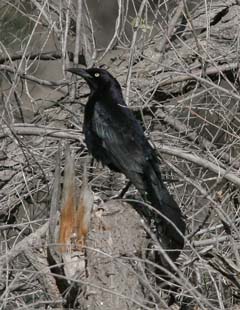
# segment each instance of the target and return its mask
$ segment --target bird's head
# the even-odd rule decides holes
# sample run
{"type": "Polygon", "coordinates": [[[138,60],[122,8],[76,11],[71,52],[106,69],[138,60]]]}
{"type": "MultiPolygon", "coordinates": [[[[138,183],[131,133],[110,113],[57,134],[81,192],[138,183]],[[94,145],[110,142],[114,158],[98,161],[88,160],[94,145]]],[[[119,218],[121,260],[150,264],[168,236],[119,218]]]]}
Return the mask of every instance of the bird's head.
{"type": "Polygon", "coordinates": [[[120,86],[116,79],[106,70],[101,68],[92,68],[88,69],[76,68],[69,68],[65,70],[67,71],[80,76],[85,79],[85,80],[88,84],[92,93],[99,91],[102,91],[110,88],[114,86],[118,88],[120,88],[120,86]]]}

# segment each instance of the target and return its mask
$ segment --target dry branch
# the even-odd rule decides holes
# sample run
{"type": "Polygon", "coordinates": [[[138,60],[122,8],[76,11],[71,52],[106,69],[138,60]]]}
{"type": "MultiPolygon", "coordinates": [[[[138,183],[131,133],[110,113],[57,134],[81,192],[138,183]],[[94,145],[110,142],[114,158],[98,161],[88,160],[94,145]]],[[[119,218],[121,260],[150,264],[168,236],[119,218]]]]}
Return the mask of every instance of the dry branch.
{"type": "MultiPolygon", "coordinates": [[[[168,42],[171,42],[171,39],[178,21],[181,16],[182,16],[184,7],[184,0],[181,0],[179,3],[175,14],[171,20],[171,22],[168,26],[168,29],[166,34],[165,34],[163,39],[158,50],[158,52],[163,53],[165,47],[168,42]]],[[[159,63],[161,63],[162,59],[162,55],[159,60],[159,63]]]]}
{"type": "Polygon", "coordinates": [[[60,310],[65,309],[62,307],[63,301],[63,299],[56,284],[56,282],[52,274],[51,273],[46,255],[45,251],[41,251],[28,248],[24,250],[24,253],[28,260],[32,265],[36,271],[36,276],[41,284],[42,287],[46,292],[49,296],[49,304],[60,310]]]}
{"type": "Polygon", "coordinates": [[[1,256],[0,257],[0,264],[2,272],[5,266],[13,260],[13,259],[24,251],[30,248],[30,249],[35,247],[39,249],[44,246],[41,239],[45,237],[48,230],[49,224],[48,222],[44,224],[34,232],[30,234],[30,235],[26,237],[1,256]]]}
{"type": "MultiPolygon", "coordinates": [[[[37,60],[35,59],[46,61],[62,59],[62,53],[61,53],[54,51],[50,51],[48,52],[37,53],[33,53],[25,54],[21,53],[17,55],[13,55],[8,57],[4,57],[0,58],[0,64],[4,64],[6,62],[11,61],[11,62],[22,59],[24,57],[29,60],[37,60]]],[[[84,56],[81,54],[79,54],[78,57],[78,63],[81,64],[85,65],[84,56]]],[[[72,52],[68,51],[68,57],[70,61],[73,61],[74,55],[72,52]]]]}
{"type": "Polygon", "coordinates": [[[13,133],[19,135],[36,136],[47,137],[47,136],[56,138],[65,139],[73,139],[81,142],[82,143],[81,139],[81,135],[80,131],[74,130],[55,128],[48,127],[39,125],[35,125],[27,124],[23,123],[25,124],[14,124],[8,127],[6,126],[1,126],[0,137],[1,138],[7,137],[7,136],[11,137],[12,136],[12,131],[14,132],[13,133]]]}
{"type": "Polygon", "coordinates": [[[32,75],[19,71],[16,70],[9,66],[5,65],[0,65],[0,71],[5,72],[5,71],[11,73],[12,73],[22,78],[23,79],[25,79],[43,86],[52,87],[61,86],[65,86],[69,84],[66,80],[53,81],[43,80],[38,78],[32,75]]]}
{"type": "MultiPolygon", "coordinates": [[[[158,88],[162,88],[169,85],[180,83],[193,80],[198,80],[203,81],[205,80],[200,78],[204,75],[211,77],[218,74],[221,75],[226,72],[237,71],[239,67],[239,63],[228,63],[223,65],[221,64],[217,65],[206,68],[204,72],[202,69],[199,69],[189,70],[189,72],[183,72],[168,70],[170,68],[165,68],[164,73],[164,74],[168,76],[163,79],[161,74],[157,75],[155,75],[154,79],[158,81],[158,88]]],[[[234,95],[238,98],[237,94],[234,95]]],[[[213,85],[214,87],[214,84],[210,84],[213,85]]]]}
{"type": "Polygon", "coordinates": [[[183,149],[168,146],[164,145],[158,145],[158,149],[159,151],[167,154],[176,156],[189,161],[205,168],[210,170],[215,173],[220,177],[218,178],[225,178],[239,187],[240,187],[240,178],[236,175],[231,172],[229,172],[229,169],[224,169],[211,162],[210,161],[199,156],[195,154],[192,154],[188,152],[183,149]]]}
{"type": "Polygon", "coordinates": [[[229,156],[229,154],[221,150],[217,150],[217,146],[211,142],[211,141],[204,137],[199,134],[189,126],[186,126],[184,123],[173,117],[169,114],[165,113],[162,109],[158,109],[157,114],[157,116],[161,118],[161,119],[172,127],[177,131],[179,132],[189,140],[199,144],[203,149],[203,150],[210,151],[214,149],[215,153],[220,153],[222,158],[231,166],[237,169],[240,167],[240,161],[234,158],[229,156]]]}
{"type": "MultiPolygon", "coordinates": [[[[75,141],[71,145],[72,150],[83,146],[82,131],[61,128],[74,124],[77,105],[70,108],[75,112],[63,111],[56,105],[51,109],[44,110],[37,119],[47,126],[31,124],[11,124],[10,120],[28,103],[28,108],[37,104],[36,99],[46,98],[57,102],[54,92],[70,83],[54,75],[55,65],[64,68],[75,58],[75,63],[86,64],[81,54],[82,47],[88,64],[103,62],[126,89],[128,96],[143,114],[147,130],[152,128],[163,140],[163,145],[157,144],[159,152],[171,156],[171,162],[166,169],[166,160],[161,165],[163,173],[170,168],[179,177],[175,187],[168,184],[186,212],[191,243],[186,242],[186,248],[179,259],[178,274],[169,278],[182,290],[172,294],[178,298],[190,298],[192,303],[203,309],[233,309],[238,303],[234,295],[239,295],[238,277],[234,274],[238,271],[239,207],[239,123],[239,23],[240,3],[233,0],[198,3],[192,10],[193,1],[188,3],[187,12],[183,8],[183,0],[173,10],[171,1],[161,1],[155,6],[155,1],[134,1],[126,8],[127,1],[118,0],[113,23],[115,27],[104,50],[95,45],[94,37],[101,26],[105,34],[110,32],[83,2],[82,11],[78,10],[78,18],[76,22],[76,1],[63,1],[61,10],[57,1],[49,0],[41,2],[34,0],[30,2],[37,10],[22,10],[27,1],[7,1],[1,8],[2,25],[17,21],[16,12],[33,23],[27,34],[10,33],[6,39],[13,38],[14,51],[1,40],[0,68],[2,79],[3,93],[0,104],[2,124],[0,131],[1,146],[0,151],[0,195],[1,245],[0,268],[3,274],[1,285],[5,291],[0,298],[9,309],[20,308],[41,307],[39,294],[45,294],[48,300],[43,298],[42,305],[55,306],[53,299],[59,299],[59,309],[64,302],[56,289],[45,258],[41,237],[45,238],[49,227],[48,251],[56,245],[55,233],[58,220],[57,214],[62,167],[59,154],[58,172],[53,176],[58,139],[75,141]],[[55,189],[49,221],[36,231],[37,223],[44,223],[48,217],[48,190],[53,184],[55,189]],[[45,79],[36,78],[38,72],[46,73],[45,79]],[[88,51],[87,44],[94,47],[95,55],[88,51]],[[29,226],[35,233],[24,235],[29,226]],[[202,220],[208,211],[212,211],[206,221],[202,220]],[[128,35],[124,26],[133,27],[128,35]],[[185,21],[181,24],[180,17],[185,13],[185,21]],[[29,278],[38,283],[34,288],[29,278]],[[59,52],[47,52],[56,47],[59,52]],[[230,236],[226,232],[226,226],[230,227],[230,236]],[[35,142],[34,136],[43,137],[35,142]],[[217,249],[217,255],[213,254],[212,248],[217,249]],[[13,14],[8,18],[9,7],[13,14]],[[35,46],[35,35],[39,41],[35,46]],[[175,29],[182,31],[175,35],[175,29]],[[167,100],[160,98],[161,93],[167,100]],[[162,121],[168,125],[162,127],[162,121]]],[[[85,279],[67,277],[63,274],[53,275],[66,283],[65,289],[76,287],[82,292],[76,297],[82,306],[108,309],[138,309],[163,308],[167,293],[159,284],[158,266],[148,259],[144,252],[149,243],[139,217],[131,207],[118,201],[99,205],[99,200],[107,200],[118,192],[124,186],[125,180],[122,175],[112,174],[93,163],[90,175],[98,206],[93,214],[91,232],[87,241],[86,257],[88,261],[85,279]]],[[[77,178],[81,178],[81,169],[84,152],[76,152],[75,161],[77,178]]],[[[62,258],[52,255],[58,268],[62,267],[62,258]]],[[[135,191],[130,187],[127,195],[136,197],[135,191]]],[[[81,107],[78,119],[82,122],[81,107]]],[[[9,33],[9,28],[1,33],[9,33]]]]}
{"type": "MultiPolygon", "coordinates": [[[[187,160],[210,170],[217,174],[221,177],[225,178],[240,187],[240,178],[236,175],[230,172],[229,173],[229,168],[224,169],[220,167],[206,159],[204,159],[195,154],[195,155],[191,154],[183,149],[176,148],[174,147],[170,147],[166,145],[162,145],[156,144],[160,152],[179,157],[187,160]]],[[[68,139],[73,139],[79,141],[81,137],[79,131],[68,130],[64,130],[56,128],[49,128],[42,126],[22,124],[17,124],[12,126],[14,133],[20,135],[27,135],[48,136],[57,138],[68,139]]],[[[6,126],[2,126],[3,131],[0,135],[0,139],[7,136],[11,136],[11,132],[6,126]]]]}

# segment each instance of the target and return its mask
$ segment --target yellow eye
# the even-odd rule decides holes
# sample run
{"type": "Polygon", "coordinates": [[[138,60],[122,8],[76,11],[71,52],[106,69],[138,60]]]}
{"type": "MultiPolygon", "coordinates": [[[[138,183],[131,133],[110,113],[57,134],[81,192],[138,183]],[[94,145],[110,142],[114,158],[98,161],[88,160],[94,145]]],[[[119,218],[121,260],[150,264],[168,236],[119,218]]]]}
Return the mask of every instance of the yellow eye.
{"type": "Polygon", "coordinates": [[[96,77],[99,77],[100,75],[101,74],[97,72],[93,75],[96,77]]]}

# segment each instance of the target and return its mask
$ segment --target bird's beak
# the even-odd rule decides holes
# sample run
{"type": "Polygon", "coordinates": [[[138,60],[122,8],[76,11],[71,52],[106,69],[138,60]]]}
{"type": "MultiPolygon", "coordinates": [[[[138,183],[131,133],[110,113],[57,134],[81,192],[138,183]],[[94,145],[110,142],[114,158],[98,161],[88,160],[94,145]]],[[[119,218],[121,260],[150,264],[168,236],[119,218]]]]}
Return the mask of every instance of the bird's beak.
{"type": "Polygon", "coordinates": [[[87,83],[91,91],[95,90],[97,87],[96,81],[94,79],[92,75],[87,72],[87,70],[80,68],[69,68],[67,69],[66,70],[66,71],[71,72],[73,74],[75,74],[81,76],[87,83]]]}
{"type": "Polygon", "coordinates": [[[77,68],[69,68],[67,69],[66,70],[66,71],[71,72],[73,74],[79,75],[80,76],[86,80],[87,81],[91,80],[93,78],[85,69],[77,68]]]}

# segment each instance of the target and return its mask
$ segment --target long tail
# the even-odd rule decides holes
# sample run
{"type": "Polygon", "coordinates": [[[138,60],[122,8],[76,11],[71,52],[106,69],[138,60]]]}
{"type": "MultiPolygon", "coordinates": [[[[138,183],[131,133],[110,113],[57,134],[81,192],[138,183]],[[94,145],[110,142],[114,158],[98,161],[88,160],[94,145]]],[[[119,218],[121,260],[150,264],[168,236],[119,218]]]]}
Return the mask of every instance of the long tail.
{"type": "Polygon", "coordinates": [[[171,257],[175,260],[179,256],[180,252],[179,250],[183,248],[184,244],[184,237],[186,226],[185,222],[183,219],[181,211],[179,207],[173,198],[168,191],[163,182],[161,176],[157,163],[151,162],[146,168],[144,172],[144,181],[145,189],[147,193],[147,198],[158,212],[154,212],[153,218],[158,234],[166,248],[173,250],[171,257]]]}

